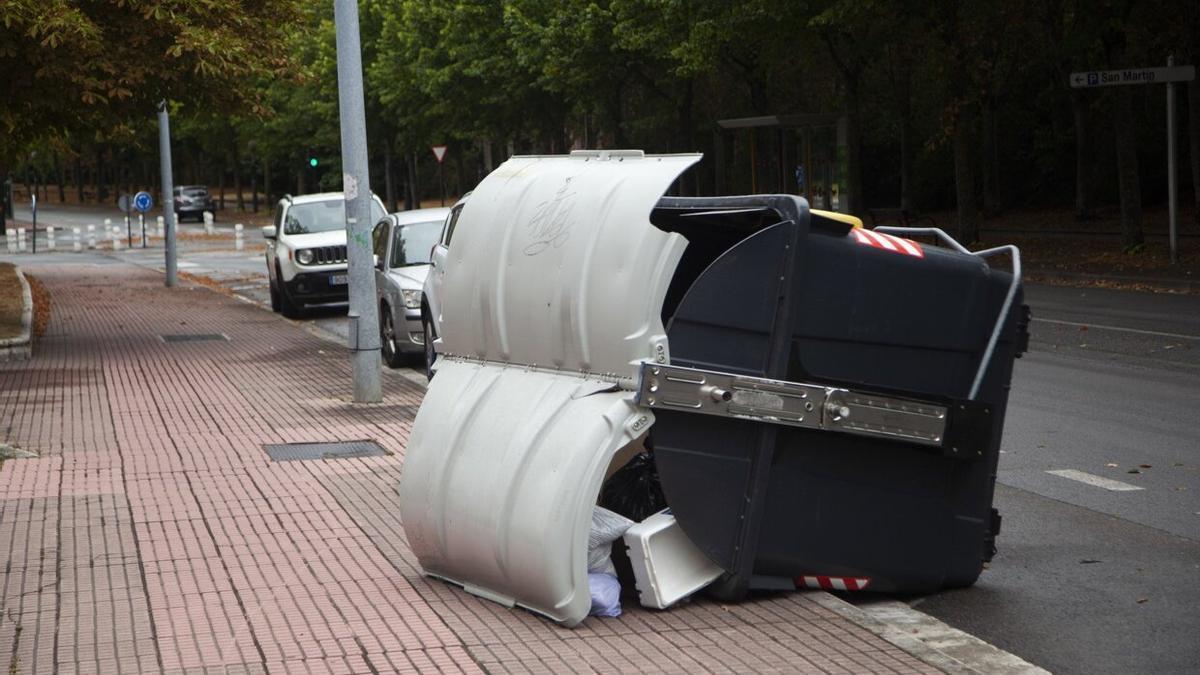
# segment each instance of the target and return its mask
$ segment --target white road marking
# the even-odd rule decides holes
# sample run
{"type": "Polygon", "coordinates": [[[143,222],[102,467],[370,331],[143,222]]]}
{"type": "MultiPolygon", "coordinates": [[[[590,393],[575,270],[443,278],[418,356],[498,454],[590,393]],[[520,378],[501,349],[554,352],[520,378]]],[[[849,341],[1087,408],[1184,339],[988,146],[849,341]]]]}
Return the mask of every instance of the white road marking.
{"type": "Polygon", "coordinates": [[[1114,331],[1171,338],[1180,339],[1195,340],[1200,341],[1200,336],[1128,328],[1108,325],[1068,321],[1040,318],[1034,317],[1032,321],[1060,325],[1083,327],[1114,331]]]}
{"type": "Polygon", "coordinates": [[[260,283],[244,285],[233,286],[229,289],[236,292],[254,289],[259,289],[268,285],[268,282],[264,281],[260,283]]]}
{"type": "Polygon", "coordinates": [[[190,262],[181,260],[177,260],[176,263],[177,268],[194,268],[199,267],[197,263],[190,262]]]}
{"type": "Polygon", "coordinates": [[[1048,470],[1047,473],[1080,482],[1112,491],[1133,491],[1144,490],[1145,488],[1122,482],[1071,469],[1065,469],[1061,470],[1048,470]]]}

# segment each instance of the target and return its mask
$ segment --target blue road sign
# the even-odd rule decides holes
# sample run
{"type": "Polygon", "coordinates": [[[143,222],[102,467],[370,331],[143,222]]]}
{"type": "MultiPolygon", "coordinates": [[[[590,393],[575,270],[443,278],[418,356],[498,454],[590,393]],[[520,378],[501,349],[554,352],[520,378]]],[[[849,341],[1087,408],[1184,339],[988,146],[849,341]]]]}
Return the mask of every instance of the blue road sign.
{"type": "Polygon", "coordinates": [[[134,198],[134,208],[140,212],[147,212],[153,205],[153,201],[151,195],[145,191],[139,191],[134,198]]]}

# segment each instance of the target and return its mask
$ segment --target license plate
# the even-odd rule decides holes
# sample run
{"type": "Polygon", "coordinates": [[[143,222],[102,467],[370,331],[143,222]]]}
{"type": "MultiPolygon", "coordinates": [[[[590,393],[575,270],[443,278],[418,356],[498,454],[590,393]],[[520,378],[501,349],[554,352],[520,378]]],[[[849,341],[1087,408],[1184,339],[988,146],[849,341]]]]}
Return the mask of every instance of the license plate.
{"type": "Polygon", "coordinates": [[[334,275],[330,275],[329,280],[329,285],[345,285],[348,283],[346,274],[336,274],[334,275]]]}

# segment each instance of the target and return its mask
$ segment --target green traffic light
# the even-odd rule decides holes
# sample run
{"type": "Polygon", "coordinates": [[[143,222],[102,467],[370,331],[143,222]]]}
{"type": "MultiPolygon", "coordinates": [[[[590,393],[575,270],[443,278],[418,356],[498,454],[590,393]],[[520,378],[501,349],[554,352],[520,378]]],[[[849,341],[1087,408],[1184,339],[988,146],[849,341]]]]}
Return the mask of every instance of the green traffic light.
{"type": "Polygon", "coordinates": [[[318,166],[318,159],[314,157],[310,158],[309,162],[310,166],[314,168],[318,166]]]}

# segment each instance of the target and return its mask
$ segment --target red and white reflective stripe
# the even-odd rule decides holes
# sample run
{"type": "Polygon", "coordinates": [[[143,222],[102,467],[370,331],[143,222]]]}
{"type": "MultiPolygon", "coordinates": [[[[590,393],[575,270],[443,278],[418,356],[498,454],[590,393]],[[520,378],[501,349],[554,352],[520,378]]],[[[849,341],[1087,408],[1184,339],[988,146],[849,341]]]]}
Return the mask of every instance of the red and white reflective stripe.
{"type": "Polygon", "coordinates": [[[813,589],[848,591],[857,591],[864,590],[871,583],[869,578],[827,576],[820,575],[812,576],[807,575],[796,578],[795,582],[798,587],[813,589]]]}
{"type": "Polygon", "coordinates": [[[887,234],[855,227],[850,231],[857,242],[869,246],[916,257],[923,258],[924,254],[921,245],[916,242],[887,234]]]}

